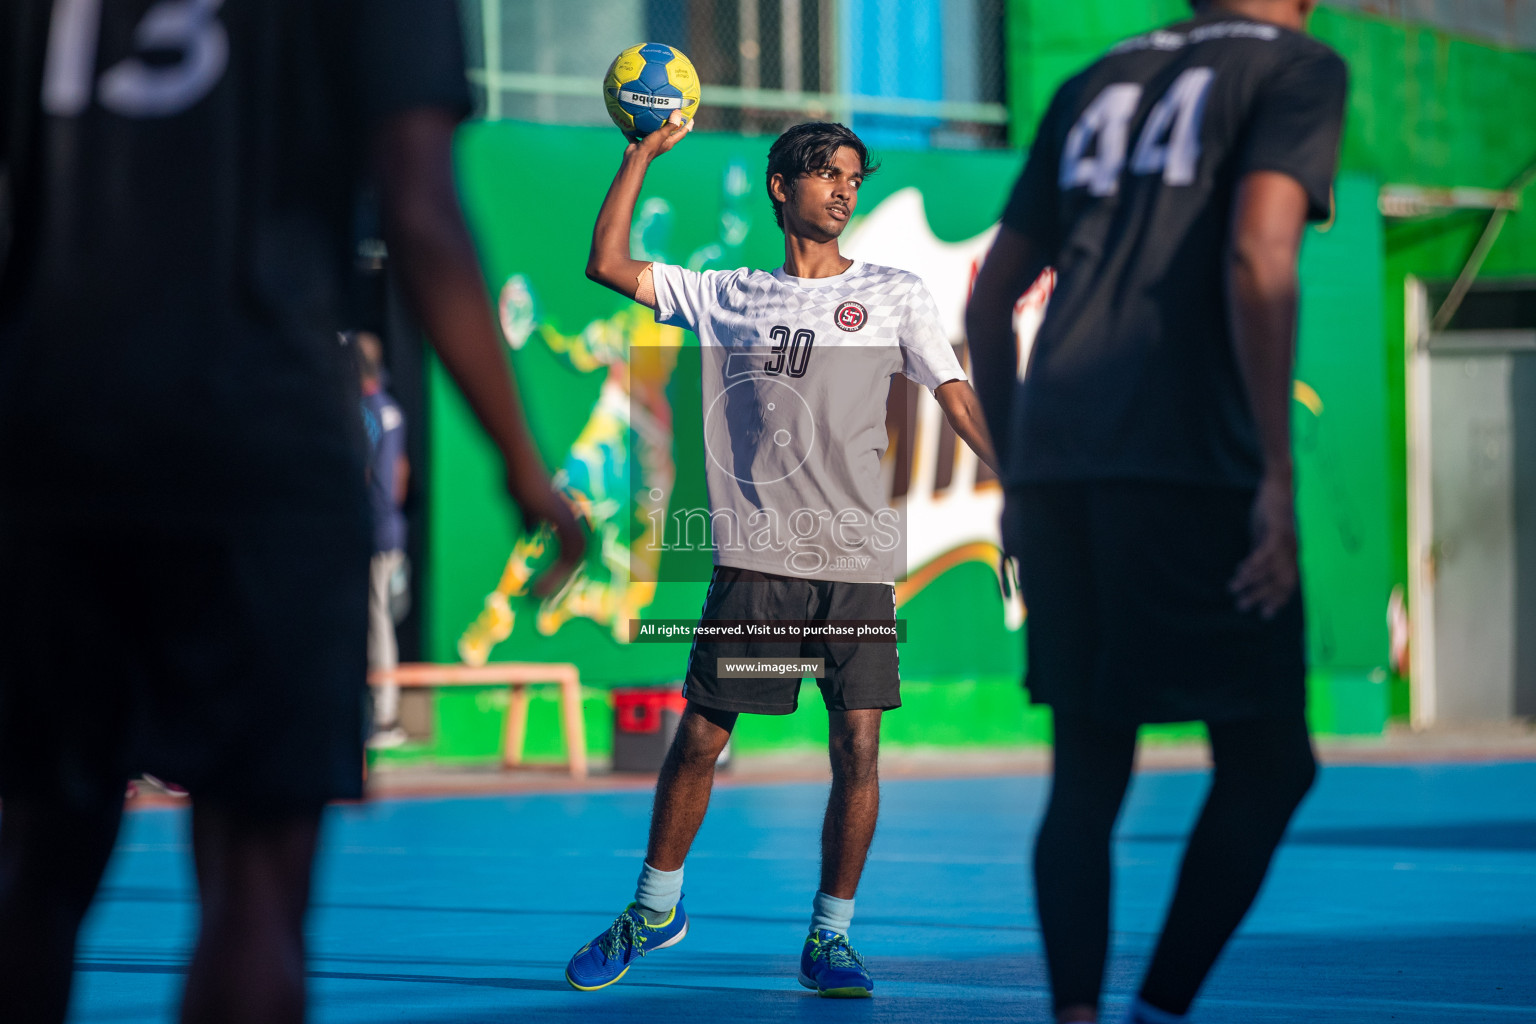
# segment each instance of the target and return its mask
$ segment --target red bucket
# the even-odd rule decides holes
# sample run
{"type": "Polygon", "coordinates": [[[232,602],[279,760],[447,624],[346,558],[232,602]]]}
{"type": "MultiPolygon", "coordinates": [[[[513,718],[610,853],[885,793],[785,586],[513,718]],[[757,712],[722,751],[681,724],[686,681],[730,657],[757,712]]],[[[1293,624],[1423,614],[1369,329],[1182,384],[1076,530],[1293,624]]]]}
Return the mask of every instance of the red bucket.
{"type": "Polygon", "coordinates": [[[614,689],[615,723],[619,732],[650,734],[661,731],[663,710],[672,710],[680,716],[688,703],[679,691],[662,687],[614,689]]]}

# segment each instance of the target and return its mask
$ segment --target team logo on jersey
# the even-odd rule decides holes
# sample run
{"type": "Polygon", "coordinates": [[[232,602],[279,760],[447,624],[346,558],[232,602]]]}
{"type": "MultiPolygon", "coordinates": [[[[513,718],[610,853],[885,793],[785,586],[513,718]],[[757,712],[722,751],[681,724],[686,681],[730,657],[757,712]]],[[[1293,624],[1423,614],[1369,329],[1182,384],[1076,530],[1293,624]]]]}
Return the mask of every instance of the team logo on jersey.
{"type": "Polygon", "coordinates": [[[856,332],[864,326],[867,320],[867,311],[860,303],[849,300],[838,306],[834,314],[834,320],[838,328],[846,332],[856,332]]]}

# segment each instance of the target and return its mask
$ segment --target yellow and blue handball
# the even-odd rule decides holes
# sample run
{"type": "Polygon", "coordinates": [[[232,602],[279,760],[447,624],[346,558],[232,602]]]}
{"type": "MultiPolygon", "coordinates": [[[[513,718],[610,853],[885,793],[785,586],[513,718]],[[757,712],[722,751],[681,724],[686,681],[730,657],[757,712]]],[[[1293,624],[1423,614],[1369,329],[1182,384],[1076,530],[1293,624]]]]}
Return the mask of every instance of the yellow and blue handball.
{"type": "Polygon", "coordinates": [[[611,64],[604,81],[604,99],[610,116],[623,133],[631,139],[639,139],[660,128],[675,109],[691,120],[695,116],[700,98],[700,83],[693,65],[682,52],[666,44],[642,43],[624,50],[611,64]]]}

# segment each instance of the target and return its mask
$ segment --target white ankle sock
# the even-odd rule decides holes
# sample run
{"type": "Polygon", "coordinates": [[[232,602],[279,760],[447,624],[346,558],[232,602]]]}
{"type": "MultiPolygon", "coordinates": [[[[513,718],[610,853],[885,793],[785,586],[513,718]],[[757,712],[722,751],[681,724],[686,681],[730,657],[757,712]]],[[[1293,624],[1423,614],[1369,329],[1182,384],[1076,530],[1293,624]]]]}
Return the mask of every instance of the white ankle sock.
{"type": "Polygon", "coordinates": [[[681,898],[684,872],[683,867],[673,871],[662,871],[645,862],[637,883],[635,901],[646,915],[648,924],[656,924],[666,919],[681,898]]]}
{"type": "Polygon", "coordinates": [[[855,901],[837,898],[818,890],[813,901],[813,912],[810,929],[813,934],[820,930],[825,930],[846,936],[853,916],[855,901]]]}

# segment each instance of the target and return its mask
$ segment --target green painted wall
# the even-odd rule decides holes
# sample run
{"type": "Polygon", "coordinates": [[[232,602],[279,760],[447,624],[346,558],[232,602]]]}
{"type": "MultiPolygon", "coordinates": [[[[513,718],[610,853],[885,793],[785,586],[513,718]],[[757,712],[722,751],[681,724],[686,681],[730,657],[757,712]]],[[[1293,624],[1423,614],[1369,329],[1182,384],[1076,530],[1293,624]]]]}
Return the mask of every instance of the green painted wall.
{"type": "MultiPolygon", "coordinates": [[[[1350,59],[1352,79],[1343,165],[1385,183],[1503,188],[1536,159],[1536,54],[1507,51],[1420,28],[1323,9],[1314,20],[1314,31],[1350,59]]],[[[1486,214],[1470,212],[1423,220],[1390,222],[1385,231],[1381,297],[1383,362],[1387,373],[1388,503],[1392,580],[1407,589],[1406,429],[1404,383],[1404,283],[1409,274],[1438,280],[1457,276],[1486,222],[1486,214]]],[[[1536,275],[1536,191],[1526,189],[1524,210],[1510,217],[1483,268],[1485,277],[1536,275]]],[[[1393,714],[1408,714],[1407,682],[1393,681],[1393,714]]]]}
{"type": "Polygon", "coordinates": [[[1313,723],[1340,732],[1380,731],[1388,710],[1386,609],[1391,587],[1386,420],[1387,390],[1379,303],[1382,274],[1382,220],[1377,212],[1374,180],[1347,172],[1335,183],[1335,221],[1309,230],[1302,252],[1301,273],[1303,286],[1296,377],[1317,398],[1293,403],[1293,435],[1304,590],[1307,607],[1308,658],[1312,670],[1311,709],[1313,723]]]}
{"type": "MultiPolygon", "coordinates": [[[[1311,718],[1321,732],[1379,732],[1389,710],[1406,712],[1406,686],[1385,676],[1387,593],[1406,576],[1402,299],[1405,274],[1447,278],[1457,272],[1483,222],[1476,214],[1384,226],[1374,207],[1380,182],[1501,187],[1536,157],[1536,55],[1503,51],[1418,28],[1323,8],[1312,30],[1343,53],[1353,71],[1336,222],[1310,232],[1303,256],[1304,303],[1297,374],[1318,400],[1296,406],[1296,443],[1309,620],[1311,718]]],[[[461,184],[494,294],[511,273],[523,273],[537,299],[539,320],[566,337],[624,319],[627,303],[581,278],[591,218],[617,161],[620,141],[611,131],[504,123],[467,127],[459,145],[461,184]]],[[[1049,736],[1048,716],[1026,707],[1018,686],[1020,637],[1001,627],[1001,607],[988,569],[969,563],[947,573],[902,610],[912,627],[903,655],[905,709],[889,717],[886,742],[918,746],[1037,742],[1049,736]]],[[[430,385],[434,481],[426,607],[428,657],[452,661],[456,639],[494,583],[517,535],[488,447],[436,367],[430,385]]],[[[678,263],[701,254],[714,265],[774,266],[781,258],[779,235],[759,191],[766,139],[701,134],[653,170],[646,197],[666,201],[664,230],[646,241],[678,263]]],[[[1185,0],[1087,0],[1071,5],[1010,0],[1010,83],[1015,138],[1022,146],[1058,83],[1125,35],[1186,16],[1185,0]]],[[[904,184],[921,187],[934,233],[953,242],[989,225],[1019,165],[1019,153],[895,153],[865,190],[865,210],[904,184]]],[[[547,637],[534,628],[534,605],[514,599],[516,631],[494,656],[580,662],[591,684],[677,679],[687,648],[615,644],[606,627],[578,618],[547,637]]],[[[605,375],[535,343],[511,354],[544,455],[558,466],[585,422],[605,375]]],[[[467,691],[439,697],[436,744],[394,756],[478,762],[496,756],[505,701],[495,691],[467,691]]],[[[737,749],[759,752],[825,742],[825,721],[812,689],[795,716],[743,718],[737,749]]],[[[1536,217],[1525,211],[1512,217],[1486,266],[1489,274],[1536,274],[1536,217]]],[[[553,695],[535,697],[528,748],[533,758],[559,755],[553,695]]],[[[663,618],[696,615],[703,586],[664,583],[646,614],[663,618]]],[[[610,749],[607,697],[599,687],[588,694],[586,718],[594,754],[610,749]]],[[[696,445],[680,434],[676,454],[680,467],[697,458],[696,445]]],[[[685,394],[673,392],[679,418],[690,412],[685,394]]]]}
{"type": "MultiPolygon", "coordinates": [[[[1352,179],[1340,184],[1338,221],[1308,240],[1305,273],[1323,280],[1304,314],[1304,374],[1324,402],[1319,416],[1298,405],[1304,519],[1327,523],[1307,549],[1308,569],[1321,586],[1313,609],[1314,643],[1332,673],[1314,674],[1314,714],[1327,731],[1372,731],[1382,724],[1369,672],[1380,662],[1379,608],[1385,586],[1381,526],[1373,521],[1384,440],[1366,428],[1380,422],[1380,394],[1352,386],[1361,375],[1381,377],[1379,365],[1362,368],[1356,338],[1380,334],[1374,306],[1351,301],[1358,290],[1380,291],[1380,230],[1370,183],[1352,179]]],[[[636,308],[582,278],[589,219],[617,158],[617,139],[608,131],[501,123],[470,126],[460,139],[460,184],[494,295],[512,274],[523,274],[539,325],[568,340],[616,323],[634,331],[636,308]],[[533,153],[560,153],[562,174],[550,177],[533,153]]],[[[1042,741],[1049,733],[1048,714],[1026,707],[1019,686],[1023,637],[1004,628],[1002,603],[990,568],[972,561],[947,571],[902,608],[910,636],[901,653],[907,706],[888,720],[887,743],[918,746],[1011,744],[1042,741]]],[[[492,453],[439,367],[430,374],[432,466],[430,557],[425,608],[429,658],[453,661],[456,640],[494,584],[517,536],[492,453]]],[[[782,257],[780,236],[756,190],[762,174],[765,140],[706,134],[655,167],[641,204],[665,200],[668,214],[653,224],[645,242],[665,258],[687,262],[721,241],[726,220],[738,225],[734,250],[710,256],[726,265],[775,266],[782,257]],[[737,194],[742,173],[753,189],[747,199],[737,194]]],[[[515,629],[494,658],[577,661],[591,685],[586,717],[592,753],[603,754],[612,742],[604,687],[616,683],[672,681],[682,676],[687,645],[619,645],[604,626],[578,617],[547,637],[536,626],[536,603],[514,597],[515,629]]],[[[988,228],[1017,172],[1017,153],[891,153],[860,199],[866,212],[901,187],[916,186],[925,194],[929,226],[942,241],[960,241],[988,228]]],[[[547,460],[558,466],[587,420],[607,372],[535,338],[508,355],[547,460]]],[[[494,690],[460,690],[437,697],[435,744],[391,757],[466,762],[494,759],[498,752],[506,698],[494,690]]],[[[825,742],[825,721],[813,689],[794,717],[743,719],[736,744],[745,753],[825,742]]],[[[669,396],[677,416],[678,489],[702,496],[702,453],[684,421],[698,415],[696,388],[675,377],[669,396]]],[[[530,711],[529,757],[558,757],[561,743],[553,694],[539,694],[530,711]]],[[[702,602],[702,583],[662,583],[647,617],[691,617],[702,602]]]]}
{"type": "MultiPolygon", "coordinates": [[[[623,150],[614,131],[500,122],[470,125],[460,136],[458,160],[461,191],[494,298],[514,273],[525,278],[540,328],[568,340],[619,326],[632,333],[649,324],[649,313],[585,280],[582,274],[594,215],[623,150]]],[[[892,718],[889,740],[925,744],[1017,742],[1044,736],[1044,716],[1026,713],[1018,681],[1022,665],[1022,636],[1005,628],[996,580],[989,567],[969,562],[947,572],[901,609],[910,629],[901,654],[909,709],[892,718]]],[[[457,640],[494,585],[518,536],[513,511],[501,492],[496,459],[440,366],[429,373],[430,440],[433,478],[425,607],[427,657],[455,661],[457,640]]],[[[644,235],[654,257],[692,265],[773,267],[782,262],[782,240],[761,187],[769,139],[699,134],[653,168],[639,208],[661,210],[644,235]]],[[[549,636],[536,627],[537,605],[529,598],[513,598],[514,632],[493,654],[494,659],[576,661],[592,688],[586,715],[592,753],[605,754],[612,741],[604,689],[610,685],[678,681],[685,667],[688,645],[619,644],[606,626],[577,617],[549,636]]],[[[899,189],[916,185],[924,195],[928,225],[941,241],[961,241],[989,228],[1018,169],[1013,153],[889,152],[860,195],[865,213],[899,189]]],[[[586,422],[608,373],[534,337],[508,356],[546,461],[558,467],[586,422]]],[[[429,757],[448,762],[480,761],[497,755],[506,698],[493,690],[459,690],[436,697],[436,742],[390,759],[429,757]]],[[[703,500],[697,388],[678,371],[667,394],[678,422],[673,456],[678,475],[675,493],[703,500]]],[[[783,749],[825,732],[824,714],[748,719],[738,728],[738,750],[783,749]]],[[[696,618],[705,584],[665,582],[665,576],[644,618],[696,618]]],[[[561,748],[554,695],[536,695],[529,720],[529,757],[557,756],[561,748]]]]}
{"type": "Polygon", "coordinates": [[[1057,88],[1065,80],[1095,60],[1115,42],[1149,28],[1189,17],[1190,7],[1186,0],[1076,0],[1064,4],[1042,0],[1007,0],[1006,29],[1008,36],[1008,98],[1014,144],[1024,146],[1033,138],[1036,124],[1057,88]]]}
{"type": "MultiPolygon", "coordinates": [[[[623,140],[612,130],[501,123],[472,125],[460,135],[460,188],[493,296],[511,274],[523,274],[536,298],[538,321],[567,337],[635,313],[648,322],[650,313],[588,281],[582,275],[596,209],[616,167],[623,140]],[[556,176],[532,153],[559,153],[556,176]]],[[[433,472],[427,618],[427,654],[434,659],[452,658],[456,639],[496,580],[516,536],[514,517],[500,489],[496,461],[458,394],[434,364],[430,390],[433,472]]],[[[733,216],[743,232],[732,251],[718,253],[708,265],[775,267],[783,261],[782,240],[762,188],[768,139],[700,134],[652,169],[640,204],[665,202],[666,223],[646,239],[658,258],[687,263],[721,240],[723,218],[733,216]],[[750,186],[746,201],[732,194],[731,177],[739,172],[750,186]]],[[[1016,156],[1006,153],[892,153],[860,194],[865,212],[900,188],[916,185],[923,191],[929,225],[941,240],[958,241],[989,227],[1016,172],[1016,156]]],[[[548,463],[558,466],[586,421],[604,380],[604,370],[576,368],[545,346],[530,342],[510,356],[534,430],[548,463]]],[[[678,678],[685,647],[616,644],[597,625],[577,619],[549,638],[535,631],[531,614],[521,614],[505,649],[531,660],[580,660],[586,677],[595,683],[678,678]]],[[[940,654],[940,639],[960,635],[975,650],[962,659],[967,670],[1016,671],[1018,658],[998,659],[989,646],[995,635],[980,635],[962,615],[983,614],[975,599],[938,602],[920,617],[902,657],[918,672],[938,671],[947,660],[940,654]]],[[[703,494],[697,438],[686,431],[688,413],[697,418],[697,398],[675,380],[669,395],[678,416],[678,486],[703,494]]],[[[696,616],[704,584],[663,584],[647,617],[696,616]]]]}

